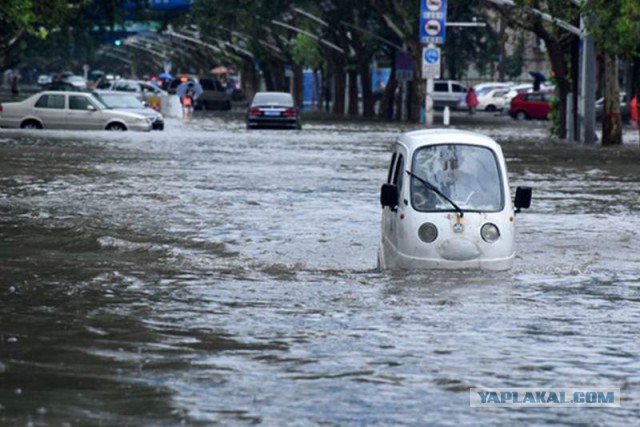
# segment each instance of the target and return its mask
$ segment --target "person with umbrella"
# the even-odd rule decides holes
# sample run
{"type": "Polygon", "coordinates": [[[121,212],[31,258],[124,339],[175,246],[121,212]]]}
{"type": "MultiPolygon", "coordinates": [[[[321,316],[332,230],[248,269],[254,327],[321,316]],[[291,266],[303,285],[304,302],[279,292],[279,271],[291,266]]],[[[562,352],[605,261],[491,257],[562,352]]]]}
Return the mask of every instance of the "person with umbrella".
{"type": "Polygon", "coordinates": [[[179,97],[182,107],[183,115],[183,119],[187,121],[191,120],[194,108],[195,103],[198,97],[202,94],[203,90],[201,85],[194,82],[190,80],[179,85],[176,89],[176,93],[179,97]]]}

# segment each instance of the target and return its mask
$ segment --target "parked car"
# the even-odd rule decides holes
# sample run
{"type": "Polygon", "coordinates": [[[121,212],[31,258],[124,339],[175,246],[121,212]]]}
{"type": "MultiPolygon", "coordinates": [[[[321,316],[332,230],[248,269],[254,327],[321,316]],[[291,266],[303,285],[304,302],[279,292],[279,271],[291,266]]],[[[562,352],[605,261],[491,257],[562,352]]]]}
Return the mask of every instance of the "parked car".
{"type": "Polygon", "coordinates": [[[509,90],[508,86],[502,88],[495,88],[484,91],[483,90],[483,94],[477,95],[478,102],[477,109],[486,111],[491,112],[499,111],[503,109],[505,105],[505,96],[509,90]]]}
{"type": "Polygon", "coordinates": [[[443,109],[448,106],[451,109],[462,109],[467,108],[465,98],[466,98],[467,88],[459,82],[451,80],[435,80],[434,82],[433,105],[434,109],[443,109]]]}
{"type": "Polygon", "coordinates": [[[203,90],[201,94],[196,101],[195,109],[204,108],[210,110],[216,109],[229,110],[231,109],[231,95],[218,79],[205,77],[199,78],[199,82],[203,90]]]}
{"type": "Polygon", "coordinates": [[[505,270],[511,268],[515,255],[515,213],[530,206],[531,187],[518,187],[513,206],[505,160],[500,145],[488,137],[474,132],[444,129],[429,129],[403,133],[395,142],[386,181],[381,187],[380,200],[382,206],[381,233],[378,254],[379,269],[472,269],[505,270]]]}
{"type": "Polygon", "coordinates": [[[529,83],[521,84],[511,86],[507,92],[504,97],[504,105],[508,105],[511,101],[514,98],[520,93],[527,93],[533,91],[533,84],[529,83]]]}
{"type": "Polygon", "coordinates": [[[45,85],[41,88],[45,91],[75,91],[79,92],[84,90],[83,89],[66,81],[60,80],[55,80],[50,83],[45,85]]]}
{"type": "Polygon", "coordinates": [[[109,108],[112,109],[122,111],[126,111],[143,115],[151,120],[153,130],[164,130],[164,118],[162,114],[150,107],[145,102],[141,101],[133,94],[121,92],[105,90],[94,90],[92,93],[103,103],[109,108]]]}
{"type": "Polygon", "coordinates": [[[144,131],[151,131],[151,120],[140,114],[110,109],[90,93],[82,92],[45,91],[35,94],[20,102],[0,103],[0,127],[36,129],[57,129],[114,130],[123,131],[127,130],[144,131]]]}
{"type": "Polygon", "coordinates": [[[156,106],[159,108],[162,96],[167,96],[168,92],[155,86],[149,82],[142,80],[125,79],[109,80],[106,79],[99,82],[96,88],[103,90],[109,90],[121,92],[126,92],[134,95],[141,101],[147,102],[151,106],[156,106]]]}
{"type": "Polygon", "coordinates": [[[52,79],[51,75],[47,74],[43,74],[39,75],[37,80],[37,84],[42,87],[51,83],[52,83],[52,79]]]}
{"type": "Polygon", "coordinates": [[[63,81],[72,85],[78,89],[79,90],[86,90],[87,88],[87,83],[83,76],[76,75],[67,75],[62,77],[63,81]]]}
{"type": "Polygon", "coordinates": [[[518,94],[511,102],[510,106],[509,115],[513,118],[518,120],[531,119],[547,119],[548,115],[551,110],[551,102],[554,92],[548,91],[537,91],[539,92],[534,92],[518,94]]]}
{"type": "MultiPolygon", "coordinates": [[[[620,109],[623,116],[623,120],[628,120],[630,116],[626,113],[627,111],[627,101],[628,103],[626,92],[622,91],[624,92],[620,92],[619,97],[620,109]]],[[[596,100],[595,107],[596,119],[601,121],[604,111],[604,104],[606,98],[602,97],[596,100]]]]}
{"type": "Polygon", "coordinates": [[[247,129],[262,127],[283,127],[297,129],[302,129],[299,110],[295,103],[291,94],[284,92],[257,92],[254,96],[248,108],[246,119],[246,123],[247,129]]]}
{"type": "Polygon", "coordinates": [[[503,89],[511,87],[511,83],[499,82],[489,82],[483,83],[478,84],[473,87],[478,97],[483,95],[492,90],[497,89],[503,89]]]}

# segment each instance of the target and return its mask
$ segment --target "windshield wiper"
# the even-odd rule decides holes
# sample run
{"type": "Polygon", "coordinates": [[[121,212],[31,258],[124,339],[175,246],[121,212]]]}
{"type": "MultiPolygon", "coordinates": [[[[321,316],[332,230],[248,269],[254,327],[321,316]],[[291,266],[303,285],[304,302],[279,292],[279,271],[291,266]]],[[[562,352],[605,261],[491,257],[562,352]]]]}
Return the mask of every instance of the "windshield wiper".
{"type": "Polygon", "coordinates": [[[451,205],[460,216],[460,217],[464,217],[464,212],[460,207],[441,191],[432,184],[406,169],[406,173],[413,178],[414,178],[423,184],[426,188],[435,193],[446,201],[451,204],[451,205]]]}

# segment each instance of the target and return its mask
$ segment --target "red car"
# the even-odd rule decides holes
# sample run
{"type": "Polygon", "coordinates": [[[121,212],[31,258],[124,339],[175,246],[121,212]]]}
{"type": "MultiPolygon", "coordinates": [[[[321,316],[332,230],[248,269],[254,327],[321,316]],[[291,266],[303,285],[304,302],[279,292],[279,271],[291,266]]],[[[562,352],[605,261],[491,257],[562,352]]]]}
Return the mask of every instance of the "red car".
{"type": "Polygon", "coordinates": [[[531,119],[547,119],[551,108],[551,100],[554,95],[553,91],[540,91],[536,92],[522,93],[512,99],[509,114],[513,118],[518,120],[531,119]]]}

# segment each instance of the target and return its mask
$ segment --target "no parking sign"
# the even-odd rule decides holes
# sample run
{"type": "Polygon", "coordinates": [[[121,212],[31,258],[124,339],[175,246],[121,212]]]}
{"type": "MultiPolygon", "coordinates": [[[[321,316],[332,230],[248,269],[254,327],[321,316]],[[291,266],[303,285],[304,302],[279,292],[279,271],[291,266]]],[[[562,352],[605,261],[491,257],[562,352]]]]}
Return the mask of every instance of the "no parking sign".
{"type": "Polygon", "coordinates": [[[445,39],[446,21],[446,0],[421,0],[420,25],[420,43],[425,44],[444,44],[445,39]]]}

